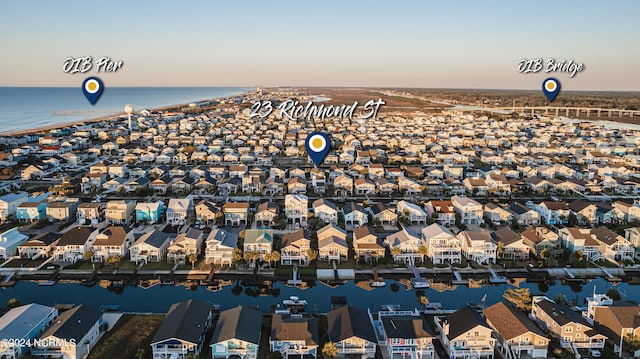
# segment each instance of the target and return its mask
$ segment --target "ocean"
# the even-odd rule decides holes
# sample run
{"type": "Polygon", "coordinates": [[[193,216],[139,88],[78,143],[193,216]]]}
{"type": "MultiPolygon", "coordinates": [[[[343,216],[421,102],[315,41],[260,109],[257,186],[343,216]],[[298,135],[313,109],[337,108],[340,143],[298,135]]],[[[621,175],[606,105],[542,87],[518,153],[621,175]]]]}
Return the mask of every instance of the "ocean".
{"type": "Polygon", "coordinates": [[[126,104],[133,104],[135,111],[217,98],[239,94],[252,88],[227,87],[106,87],[96,105],[91,105],[80,88],[60,87],[0,87],[0,133],[89,119],[122,113],[126,104]]]}

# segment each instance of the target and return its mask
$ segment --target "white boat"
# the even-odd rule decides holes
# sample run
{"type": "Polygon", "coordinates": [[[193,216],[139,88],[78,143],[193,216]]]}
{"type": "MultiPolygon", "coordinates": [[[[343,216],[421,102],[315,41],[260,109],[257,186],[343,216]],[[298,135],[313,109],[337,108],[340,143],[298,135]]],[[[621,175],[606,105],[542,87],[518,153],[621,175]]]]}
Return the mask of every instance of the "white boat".
{"type": "Polygon", "coordinates": [[[303,300],[300,299],[296,296],[291,296],[290,298],[283,301],[283,304],[286,308],[296,310],[303,310],[305,309],[307,305],[307,301],[302,299],[303,300]]]}
{"type": "Polygon", "coordinates": [[[377,279],[379,280],[372,281],[368,284],[372,287],[384,287],[386,284],[382,278],[377,279]]]}
{"type": "Polygon", "coordinates": [[[417,279],[418,278],[413,278],[412,277],[411,282],[414,288],[419,288],[417,289],[424,288],[429,288],[430,286],[428,282],[428,281],[423,278],[417,279]]]}

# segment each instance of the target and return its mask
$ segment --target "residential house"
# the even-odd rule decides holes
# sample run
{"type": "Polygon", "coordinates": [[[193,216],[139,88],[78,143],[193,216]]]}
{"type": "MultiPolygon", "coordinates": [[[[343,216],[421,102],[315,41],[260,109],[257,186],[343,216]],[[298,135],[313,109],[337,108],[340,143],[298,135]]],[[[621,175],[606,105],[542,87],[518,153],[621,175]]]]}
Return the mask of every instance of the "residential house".
{"type": "Polygon", "coordinates": [[[248,224],[249,208],[249,204],[246,202],[228,202],[223,205],[222,210],[224,214],[225,220],[225,225],[235,227],[248,224]]]}
{"type": "Polygon", "coordinates": [[[597,223],[596,222],[596,211],[597,207],[595,204],[587,202],[583,200],[573,200],[569,205],[570,213],[574,215],[576,219],[577,224],[583,226],[597,223]]]}
{"type": "Polygon", "coordinates": [[[294,224],[299,224],[299,226],[306,226],[308,217],[308,196],[301,194],[287,194],[285,197],[285,214],[287,217],[289,223],[294,224]]]}
{"type": "Polygon", "coordinates": [[[258,207],[256,211],[255,218],[257,226],[276,226],[276,219],[280,212],[280,207],[274,204],[270,201],[266,201],[261,203],[258,207]]]}
{"type": "Polygon", "coordinates": [[[559,238],[558,234],[543,226],[531,226],[521,233],[522,238],[525,245],[529,246],[530,250],[534,255],[539,256],[545,249],[549,250],[551,255],[554,257],[562,253],[562,244],[559,238]]]}
{"type": "Polygon", "coordinates": [[[484,215],[492,224],[497,225],[503,225],[510,224],[513,218],[513,214],[501,206],[495,203],[490,202],[484,205],[484,215]]]}
{"type": "Polygon", "coordinates": [[[137,264],[143,262],[147,264],[150,262],[160,262],[165,257],[169,245],[172,239],[172,234],[166,233],[162,231],[154,229],[145,233],[136,240],[134,244],[130,248],[130,260],[137,264]]]}
{"type": "Polygon", "coordinates": [[[570,211],[569,205],[565,202],[558,202],[544,201],[532,208],[537,211],[541,218],[546,222],[543,222],[550,225],[567,224],[570,211]]]}
{"type": "MultiPolygon", "coordinates": [[[[612,344],[615,352],[622,358],[621,349],[628,349],[628,346],[625,346],[625,341],[631,337],[640,338],[640,307],[636,305],[599,305],[594,307],[594,316],[593,320],[597,323],[598,327],[608,338],[612,344]]],[[[638,357],[640,353],[640,349],[633,352],[633,357],[638,357]]]]}
{"type": "Polygon", "coordinates": [[[222,210],[217,203],[209,200],[203,199],[195,207],[196,221],[206,225],[211,225],[217,223],[219,218],[222,218],[223,214],[222,210]]]}
{"type": "Polygon", "coordinates": [[[303,317],[302,315],[288,314],[274,314],[272,318],[271,331],[271,335],[269,339],[270,349],[272,351],[280,353],[283,359],[296,358],[316,358],[319,353],[319,344],[318,319],[310,317],[303,317]]]}
{"type": "Polygon", "coordinates": [[[15,216],[17,208],[19,205],[27,200],[29,196],[27,192],[18,192],[16,193],[11,193],[4,195],[0,197],[0,222],[5,222],[9,216],[15,216]]]}
{"type": "Polygon", "coordinates": [[[344,174],[337,176],[333,181],[333,185],[335,190],[335,194],[339,196],[341,195],[344,196],[353,194],[353,188],[354,184],[353,179],[348,176],[344,174]]]}
{"type": "Polygon", "coordinates": [[[368,214],[364,208],[354,202],[350,202],[343,206],[342,210],[344,217],[346,226],[350,226],[357,227],[365,225],[368,223],[368,214]]]}
{"type": "Polygon", "coordinates": [[[482,205],[474,200],[467,197],[453,196],[451,199],[453,205],[456,212],[460,217],[461,223],[467,225],[480,224],[484,223],[483,214],[484,214],[482,205]]]}
{"type": "Polygon", "coordinates": [[[0,257],[4,260],[8,259],[16,255],[17,250],[19,246],[23,244],[28,240],[28,236],[19,232],[17,226],[0,234],[0,257]]]}
{"type": "Polygon", "coordinates": [[[104,229],[97,235],[92,247],[94,253],[93,256],[93,260],[100,262],[106,261],[109,257],[118,256],[122,258],[129,253],[129,248],[133,243],[133,234],[128,227],[112,225],[104,229]]]}
{"type": "Polygon", "coordinates": [[[78,219],[78,223],[83,224],[90,224],[94,225],[104,220],[105,214],[106,204],[103,202],[91,202],[89,203],[80,203],[78,206],[76,215],[78,219]]]}
{"type": "Polygon", "coordinates": [[[483,310],[487,324],[494,330],[496,339],[496,350],[505,358],[521,359],[530,358],[546,359],[550,339],[530,320],[526,317],[522,311],[514,307],[503,302],[499,302],[483,310]]]}
{"type": "Polygon", "coordinates": [[[385,248],[379,243],[379,239],[373,231],[371,227],[367,226],[360,227],[354,228],[353,233],[353,245],[354,251],[358,256],[363,257],[384,257],[385,253],[385,248]]]}
{"type": "Polygon", "coordinates": [[[439,224],[447,227],[455,225],[456,218],[455,214],[456,214],[452,201],[448,200],[432,200],[426,203],[425,208],[426,212],[429,217],[434,218],[435,222],[439,224]]]}
{"type": "Polygon", "coordinates": [[[355,180],[355,190],[356,194],[360,195],[364,195],[375,194],[375,184],[369,180],[365,178],[359,178],[355,180]]]}
{"type": "Polygon", "coordinates": [[[428,256],[433,264],[442,264],[449,263],[453,264],[461,262],[461,253],[462,251],[460,242],[449,229],[438,224],[435,223],[422,229],[422,235],[428,247],[428,256]]]}
{"type": "Polygon", "coordinates": [[[97,192],[99,189],[103,188],[103,186],[106,181],[106,176],[104,173],[92,172],[82,177],[81,182],[81,191],[86,194],[93,193],[97,192]]]}
{"type": "MultiPolygon", "coordinates": [[[[259,255],[259,259],[263,260],[265,254],[270,254],[273,249],[273,230],[269,229],[247,229],[245,232],[245,238],[243,242],[243,250],[245,254],[251,252],[257,252],[259,255]]],[[[252,259],[252,266],[255,262],[252,259]]]]}
{"type": "Polygon", "coordinates": [[[471,358],[490,359],[494,358],[494,348],[496,340],[493,336],[493,331],[490,327],[478,312],[468,307],[464,307],[446,317],[446,319],[436,317],[436,328],[440,330],[440,341],[449,357],[454,358],[473,359],[471,358]]]}
{"type": "Polygon", "coordinates": [[[135,210],[136,202],[135,200],[112,200],[107,203],[105,214],[105,218],[108,224],[118,224],[127,225],[131,224],[133,215],[135,210]]]}
{"type": "Polygon", "coordinates": [[[568,306],[557,303],[544,296],[534,296],[532,304],[531,317],[542,329],[550,331],[554,336],[558,338],[562,347],[567,348],[571,347],[578,348],[600,349],[604,348],[607,337],[599,332],[583,317],[568,306]]]}
{"type": "Polygon", "coordinates": [[[540,215],[534,210],[518,202],[512,202],[509,206],[507,210],[511,213],[514,219],[516,220],[518,224],[527,226],[531,225],[540,224],[540,215]]]}
{"type": "Polygon", "coordinates": [[[286,233],[282,235],[280,255],[280,263],[290,265],[294,264],[307,265],[310,263],[309,253],[310,247],[310,242],[309,236],[305,233],[304,229],[301,228],[293,232],[286,233]]]}
{"type": "Polygon", "coordinates": [[[175,226],[180,226],[185,224],[189,216],[193,215],[193,199],[189,196],[184,198],[179,199],[173,198],[169,199],[169,200],[166,212],[166,223],[175,226]]]}
{"type": "Polygon", "coordinates": [[[50,232],[44,232],[29,239],[17,246],[18,255],[22,258],[30,258],[35,259],[35,257],[48,258],[53,254],[53,250],[61,237],[61,234],[50,232]]]}
{"type": "Polygon", "coordinates": [[[172,305],[166,315],[155,334],[150,344],[154,358],[186,359],[190,355],[199,356],[202,350],[206,334],[212,322],[213,312],[213,306],[208,303],[190,299],[172,305]]]}
{"type": "Polygon", "coordinates": [[[236,233],[227,231],[221,228],[214,228],[209,234],[206,239],[205,254],[205,263],[209,263],[221,265],[231,265],[233,262],[233,250],[236,249],[238,241],[238,234],[236,233]]]}
{"type": "Polygon", "coordinates": [[[312,207],[314,212],[314,216],[323,220],[326,224],[331,223],[337,223],[338,219],[338,209],[336,205],[330,201],[322,198],[321,198],[313,202],[312,207]]]}
{"type": "Polygon", "coordinates": [[[330,311],[326,314],[328,326],[328,340],[336,344],[338,351],[338,356],[346,357],[355,356],[366,359],[375,358],[377,343],[377,339],[371,322],[367,312],[352,306],[344,306],[330,311]]]}
{"type": "Polygon", "coordinates": [[[99,231],[91,227],[73,227],[73,228],[64,233],[54,248],[54,261],[75,262],[84,258],[85,251],[91,248],[93,238],[94,240],[99,231]]]}
{"type": "Polygon", "coordinates": [[[574,252],[579,250],[582,251],[587,260],[593,261],[597,261],[605,258],[611,261],[616,261],[633,260],[634,256],[634,248],[621,236],[603,226],[595,228],[583,228],[569,227],[561,228],[558,233],[560,239],[565,246],[574,252]]]}
{"type": "Polygon", "coordinates": [[[626,228],[625,231],[625,240],[631,244],[635,249],[636,247],[636,251],[640,250],[640,227],[634,227],[630,228],[626,228]]]}
{"type": "Polygon", "coordinates": [[[79,359],[84,358],[95,345],[100,337],[100,329],[103,324],[102,313],[96,309],[85,305],[78,305],[61,313],[47,329],[39,336],[39,340],[31,348],[31,355],[34,357],[56,357],[68,359],[79,359]]]}
{"type": "Polygon", "coordinates": [[[219,359],[238,358],[247,359],[258,359],[258,354],[261,336],[261,327],[263,314],[256,309],[244,306],[238,306],[234,308],[226,310],[220,313],[211,341],[212,359],[219,359]]]}
{"type": "Polygon", "coordinates": [[[318,247],[319,254],[318,257],[321,260],[328,260],[326,261],[336,260],[339,262],[348,258],[348,246],[346,241],[347,233],[342,229],[334,224],[330,223],[317,231],[318,247]]]}
{"type": "Polygon", "coordinates": [[[416,233],[404,226],[403,225],[401,230],[391,234],[385,238],[384,242],[389,248],[395,262],[403,262],[413,264],[417,260],[423,261],[425,253],[420,253],[420,247],[424,246],[426,247],[424,240],[416,233]]]}
{"type": "Polygon", "coordinates": [[[202,250],[203,240],[203,233],[201,229],[190,228],[185,232],[179,233],[174,240],[172,240],[167,249],[167,260],[176,263],[185,263],[191,260],[188,258],[194,254],[198,258],[202,250]]]}
{"type": "Polygon", "coordinates": [[[377,202],[368,208],[372,214],[374,222],[376,221],[383,225],[392,226],[396,226],[398,216],[394,209],[385,205],[381,202],[377,202]]]}
{"type": "Polygon", "coordinates": [[[486,182],[484,178],[466,178],[463,180],[463,184],[467,193],[476,196],[484,196],[488,194],[489,187],[486,182]]]}
{"type": "MultiPolygon", "coordinates": [[[[435,352],[433,344],[433,335],[427,322],[417,310],[413,312],[397,312],[393,311],[385,312],[378,312],[378,320],[371,319],[376,325],[381,336],[381,342],[385,343],[388,358],[414,358],[431,359],[435,358],[435,352]]],[[[372,318],[371,314],[368,315],[372,318]]]]}
{"type": "Polygon", "coordinates": [[[37,201],[32,202],[30,201],[26,201],[17,206],[15,216],[18,221],[22,223],[33,223],[46,218],[46,209],[49,204],[45,201],[37,201]]]}
{"type": "Polygon", "coordinates": [[[529,258],[530,248],[527,244],[524,243],[524,238],[520,234],[515,232],[508,227],[504,227],[492,233],[496,243],[502,243],[502,251],[501,258],[507,260],[525,260],[529,258]]]}
{"type": "Polygon", "coordinates": [[[457,237],[460,241],[462,252],[467,260],[472,260],[480,264],[496,264],[496,255],[497,245],[493,242],[491,234],[488,230],[484,229],[479,230],[465,230],[458,233],[457,237]]]}
{"type": "Polygon", "coordinates": [[[295,177],[290,179],[287,183],[287,191],[289,194],[298,195],[303,195],[306,193],[307,185],[306,180],[303,178],[299,178],[295,177]]]}
{"type": "Polygon", "coordinates": [[[0,317],[0,338],[4,339],[0,345],[0,358],[17,359],[29,354],[30,346],[21,344],[33,343],[58,316],[58,310],[54,308],[34,303],[16,307],[9,310],[0,317]]]}
{"type": "Polygon", "coordinates": [[[164,202],[160,201],[155,202],[141,202],[136,204],[135,210],[136,222],[138,223],[142,222],[150,224],[162,223],[162,218],[165,208],[164,202]]]}

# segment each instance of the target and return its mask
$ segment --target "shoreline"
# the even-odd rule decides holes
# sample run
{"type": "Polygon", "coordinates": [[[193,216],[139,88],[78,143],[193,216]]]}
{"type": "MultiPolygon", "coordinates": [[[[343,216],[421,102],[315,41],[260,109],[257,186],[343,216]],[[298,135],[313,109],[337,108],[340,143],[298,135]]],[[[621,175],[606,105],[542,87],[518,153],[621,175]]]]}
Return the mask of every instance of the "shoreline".
{"type": "MultiPolygon", "coordinates": [[[[61,129],[67,127],[82,125],[92,124],[105,121],[109,122],[116,120],[128,115],[123,111],[121,111],[116,113],[109,115],[66,122],[29,128],[27,129],[21,129],[3,132],[0,132],[0,137],[12,137],[30,135],[34,134],[45,133],[55,129],[61,129]]],[[[191,102],[187,103],[172,104],[158,107],[151,108],[150,111],[155,112],[160,112],[182,107],[187,106],[191,103],[238,96],[245,95],[252,90],[248,90],[232,95],[195,100],[191,102]]]]}

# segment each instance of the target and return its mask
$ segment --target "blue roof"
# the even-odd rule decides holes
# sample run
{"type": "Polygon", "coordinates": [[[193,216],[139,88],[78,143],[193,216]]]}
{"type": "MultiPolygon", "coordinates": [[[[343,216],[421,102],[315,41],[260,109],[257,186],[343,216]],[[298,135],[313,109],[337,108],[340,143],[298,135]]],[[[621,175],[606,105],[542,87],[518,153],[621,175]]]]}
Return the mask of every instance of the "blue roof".
{"type": "MultiPolygon", "coordinates": [[[[13,308],[0,318],[0,338],[25,338],[37,325],[48,317],[51,313],[57,311],[54,308],[34,303],[13,308]]],[[[50,319],[53,320],[53,314],[50,319]]],[[[40,333],[39,329],[36,334],[40,333]]],[[[44,329],[44,325],[40,329],[44,329]]]]}
{"type": "Polygon", "coordinates": [[[26,199],[29,195],[25,192],[19,192],[17,193],[10,193],[0,197],[0,201],[11,202],[22,199],[26,199]]]}

